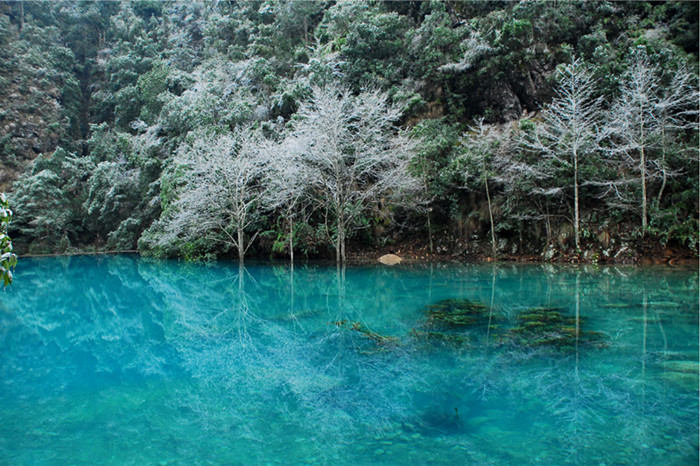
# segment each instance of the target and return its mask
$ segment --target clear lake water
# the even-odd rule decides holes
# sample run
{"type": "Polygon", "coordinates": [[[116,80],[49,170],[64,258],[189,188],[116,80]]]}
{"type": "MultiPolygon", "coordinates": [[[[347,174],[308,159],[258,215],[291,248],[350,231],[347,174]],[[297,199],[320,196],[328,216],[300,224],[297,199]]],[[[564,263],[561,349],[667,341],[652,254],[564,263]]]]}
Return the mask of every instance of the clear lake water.
{"type": "Polygon", "coordinates": [[[0,293],[0,465],[77,464],[328,464],[621,465],[698,465],[698,266],[607,267],[504,264],[438,264],[338,267],[321,264],[249,263],[242,270],[237,263],[193,264],[125,256],[110,256],[20,259],[13,284],[0,293]]]}

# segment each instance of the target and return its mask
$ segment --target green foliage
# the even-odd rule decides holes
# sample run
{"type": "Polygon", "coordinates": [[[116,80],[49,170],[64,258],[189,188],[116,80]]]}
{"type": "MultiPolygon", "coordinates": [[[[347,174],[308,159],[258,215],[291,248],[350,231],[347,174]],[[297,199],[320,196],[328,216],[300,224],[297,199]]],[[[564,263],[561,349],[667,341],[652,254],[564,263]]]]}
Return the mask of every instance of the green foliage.
{"type": "Polygon", "coordinates": [[[70,75],[65,81],[61,90],[61,94],[64,112],[64,113],[70,122],[71,134],[74,138],[78,139],[82,136],[80,115],[82,108],[82,104],[83,96],[81,91],[79,82],[70,75]]]}
{"type": "MultiPolygon", "coordinates": [[[[295,252],[299,252],[306,258],[318,255],[327,242],[328,235],[323,224],[316,225],[308,222],[295,222],[293,232],[293,241],[295,252]]],[[[273,229],[265,232],[260,235],[272,239],[271,253],[276,255],[289,254],[289,231],[285,221],[280,218],[273,229]]]]}
{"type": "Polygon", "coordinates": [[[444,3],[440,2],[429,2],[430,13],[425,16],[419,27],[408,29],[406,39],[409,50],[411,65],[411,74],[420,79],[426,79],[435,80],[438,76],[438,68],[441,66],[457,59],[459,50],[458,44],[464,39],[465,29],[452,27],[452,21],[444,3]]]}
{"type": "Polygon", "coordinates": [[[105,162],[98,163],[92,173],[86,187],[87,193],[85,201],[85,225],[91,231],[102,231],[110,232],[116,229],[125,217],[129,216],[138,202],[138,170],[127,168],[127,162],[105,162]]]}
{"type": "Polygon", "coordinates": [[[132,251],[136,249],[138,240],[144,230],[141,219],[130,217],[122,221],[116,230],[110,232],[107,237],[107,249],[114,251],[132,251]]]}
{"type": "Polygon", "coordinates": [[[167,66],[162,64],[153,67],[149,72],[140,76],[138,80],[138,86],[142,103],[140,118],[148,124],[154,124],[164,103],[161,95],[168,90],[168,80],[169,70],[167,66]]]}
{"type": "Polygon", "coordinates": [[[159,258],[178,258],[187,261],[196,262],[213,260],[227,253],[229,249],[228,247],[222,247],[220,241],[223,238],[210,234],[202,235],[198,237],[192,237],[185,239],[179,239],[165,243],[161,240],[163,235],[164,226],[160,221],[156,221],[146,230],[139,237],[137,246],[139,253],[148,256],[159,258]]]}
{"type": "Polygon", "coordinates": [[[328,10],[323,26],[335,36],[335,47],[340,53],[343,64],[343,69],[346,79],[353,89],[358,90],[368,83],[380,86],[385,89],[399,82],[405,62],[401,59],[404,51],[404,38],[409,26],[408,19],[394,12],[384,12],[379,6],[375,7],[359,2],[339,2],[328,10]]]}
{"type": "Polygon", "coordinates": [[[23,239],[29,250],[39,252],[63,252],[82,232],[82,214],[81,210],[84,193],[84,180],[94,167],[89,160],[59,148],[49,157],[40,156],[35,161],[31,171],[23,175],[18,181],[15,193],[16,210],[19,214],[19,219],[16,223],[19,235],[23,239]]]}
{"type": "Polygon", "coordinates": [[[131,3],[134,13],[144,19],[149,19],[153,16],[160,16],[163,11],[163,3],[159,1],[155,0],[138,0],[131,3]]]}
{"type": "Polygon", "coordinates": [[[140,116],[141,112],[142,100],[138,87],[133,85],[122,88],[114,94],[115,110],[115,123],[120,130],[128,130],[132,122],[133,122],[140,116]]]}
{"type": "Polygon", "coordinates": [[[412,136],[419,142],[416,151],[416,156],[412,162],[412,168],[414,175],[424,180],[427,198],[433,201],[433,207],[443,214],[450,211],[454,212],[459,198],[459,187],[461,183],[462,175],[458,166],[455,162],[459,153],[459,142],[461,135],[460,124],[448,118],[427,119],[420,122],[412,131],[412,136]]]}
{"type": "Polygon", "coordinates": [[[91,159],[95,165],[86,183],[83,207],[83,222],[85,229],[101,239],[107,238],[106,247],[112,250],[130,250],[135,249],[139,236],[160,213],[159,192],[160,163],[157,159],[157,141],[149,141],[149,134],[135,136],[108,129],[106,124],[93,127],[92,137],[88,142],[91,159]]]}
{"type": "Polygon", "coordinates": [[[5,287],[13,281],[13,276],[12,272],[17,263],[17,257],[14,253],[11,239],[8,235],[8,227],[12,219],[13,213],[9,207],[9,202],[4,193],[0,193],[0,281],[5,287]]]}
{"type": "Polygon", "coordinates": [[[693,217],[690,213],[696,205],[697,197],[697,192],[690,191],[676,196],[677,202],[672,204],[653,215],[649,225],[648,233],[655,237],[663,247],[667,247],[671,243],[684,246],[690,250],[697,256],[700,249],[700,227],[698,223],[698,219],[693,217]]]}

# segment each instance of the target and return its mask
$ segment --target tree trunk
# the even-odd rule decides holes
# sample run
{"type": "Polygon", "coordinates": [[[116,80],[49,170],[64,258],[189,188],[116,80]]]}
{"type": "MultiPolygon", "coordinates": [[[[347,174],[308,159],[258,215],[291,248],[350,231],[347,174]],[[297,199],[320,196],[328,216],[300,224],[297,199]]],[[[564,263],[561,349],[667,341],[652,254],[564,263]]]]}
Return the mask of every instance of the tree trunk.
{"type": "Polygon", "coordinates": [[[662,178],[662,184],[659,191],[657,198],[657,209],[660,209],[662,197],[664,192],[667,181],[666,160],[666,136],[665,125],[662,124],[661,128],[662,132],[661,134],[662,138],[662,158],[661,169],[663,177],[662,178]]]}
{"type": "Polygon", "coordinates": [[[239,261],[239,272],[238,276],[239,294],[239,299],[244,299],[244,288],[245,290],[244,282],[244,278],[245,270],[244,266],[243,261],[239,261]]]}
{"type": "Polygon", "coordinates": [[[642,226],[643,228],[642,235],[644,235],[648,225],[647,220],[647,194],[646,179],[645,160],[645,156],[644,147],[642,146],[641,150],[640,165],[642,185],[642,226]]]}
{"type": "MultiPolygon", "coordinates": [[[[646,171],[645,149],[644,145],[645,141],[645,134],[644,130],[643,113],[639,113],[642,115],[642,119],[640,122],[640,165],[642,185],[642,235],[644,236],[647,226],[647,204],[646,171]]],[[[643,112],[643,108],[640,108],[640,112],[643,112]]]]}
{"type": "Polygon", "coordinates": [[[341,263],[345,264],[346,260],[345,243],[345,236],[344,219],[342,211],[342,206],[336,209],[337,215],[337,228],[336,251],[336,259],[337,263],[341,263]]]}
{"type": "Polygon", "coordinates": [[[291,263],[290,272],[290,295],[291,293],[290,299],[290,310],[293,315],[295,311],[295,292],[294,273],[293,262],[291,263]]]}
{"type": "Polygon", "coordinates": [[[336,249],[336,264],[340,264],[341,260],[340,245],[340,227],[339,222],[338,220],[336,239],[336,245],[335,243],[336,249]]]}
{"type": "Polygon", "coordinates": [[[346,262],[346,254],[345,233],[344,228],[341,232],[340,248],[342,263],[345,264],[346,262]]]}
{"type": "Polygon", "coordinates": [[[579,349],[580,327],[580,275],[577,273],[575,285],[576,287],[575,294],[575,298],[576,302],[575,307],[575,349],[576,355],[575,374],[577,381],[579,378],[579,349]]]}
{"type": "Polygon", "coordinates": [[[495,228],[494,224],[490,194],[488,186],[488,178],[484,175],[484,181],[487,200],[490,221],[491,237],[492,253],[495,258],[497,255],[496,243],[495,234],[495,228]]]}
{"type": "MultiPolygon", "coordinates": [[[[432,221],[431,217],[432,207],[429,206],[427,209],[427,225],[428,229],[429,251],[432,256],[434,248],[432,233],[432,221]]],[[[424,164],[422,165],[423,179],[423,184],[424,184],[423,188],[425,192],[426,199],[430,198],[429,197],[429,187],[424,164]]]]}
{"type": "Polygon", "coordinates": [[[491,299],[489,309],[489,318],[487,328],[486,340],[486,344],[487,348],[489,344],[490,331],[492,324],[494,304],[495,304],[495,292],[496,274],[496,270],[495,266],[492,266],[492,270],[491,299]]]}
{"type": "Polygon", "coordinates": [[[578,171],[578,160],[576,151],[574,151],[573,159],[574,165],[574,211],[575,244],[576,250],[579,251],[580,249],[580,225],[579,202],[579,194],[578,171]]]}
{"type": "Polygon", "coordinates": [[[337,230],[336,235],[336,260],[337,264],[344,263],[345,259],[344,254],[344,243],[343,224],[340,213],[338,213],[337,218],[336,226],[337,230]]]}
{"type": "Polygon", "coordinates": [[[432,256],[433,253],[433,242],[432,233],[431,214],[432,208],[428,208],[427,217],[428,234],[429,244],[429,251],[432,256]]]}
{"type": "Polygon", "coordinates": [[[294,223],[293,218],[290,217],[289,222],[289,250],[291,267],[293,268],[294,258],[294,243],[293,239],[294,231],[294,223]]]}
{"type": "Polygon", "coordinates": [[[242,265],[244,261],[245,250],[244,241],[244,233],[242,228],[238,228],[237,231],[237,243],[238,255],[239,263],[242,265]]]}

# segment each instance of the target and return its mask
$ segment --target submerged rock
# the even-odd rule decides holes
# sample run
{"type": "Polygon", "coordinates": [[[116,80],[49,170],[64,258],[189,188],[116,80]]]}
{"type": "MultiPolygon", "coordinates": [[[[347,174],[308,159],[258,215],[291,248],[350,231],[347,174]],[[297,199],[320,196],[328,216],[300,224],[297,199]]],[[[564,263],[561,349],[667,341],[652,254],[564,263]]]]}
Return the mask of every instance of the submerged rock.
{"type": "Polygon", "coordinates": [[[457,327],[466,327],[487,324],[489,319],[489,307],[484,304],[475,302],[465,299],[447,299],[427,307],[428,320],[426,324],[430,327],[441,326],[450,328],[457,327]]]}
{"type": "Polygon", "coordinates": [[[425,307],[426,318],[420,322],[418,326],[412,329],[411,334],[417,342],[450,346],[456,349],[466,348],[478,343],[491,332],[495,331],[500,326],[496,323],[501,317],[495,315],[490,307],[484,304],[466,299],[446,299],[425,307]]]}
{"type": "Polygon", "coordinates": [[[582,330],[585,321],[584,317],[567,316],[562,313],[562,309],[554,307],[539,307],[525,310],[517,316],[518,325],[510,330],[505,338],[512,343],[527,347],[548,347],[555,348],[565,351],[573,351],[579,345],[601,344],[602,336],[599,332],[586,331],[582,330]]]}

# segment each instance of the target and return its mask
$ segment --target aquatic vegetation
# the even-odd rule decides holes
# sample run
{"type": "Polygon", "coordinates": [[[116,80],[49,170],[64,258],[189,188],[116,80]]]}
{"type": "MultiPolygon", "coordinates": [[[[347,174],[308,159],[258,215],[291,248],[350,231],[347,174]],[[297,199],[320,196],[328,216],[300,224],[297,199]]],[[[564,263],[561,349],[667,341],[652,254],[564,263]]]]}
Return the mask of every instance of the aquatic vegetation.
{"type": "Polygon", "coordinates": [[[426,318],[410,331],[411,335],[416,341],[420,342],[450,346],[456,349],[462,349],[471,346],[490,333],[499,329],[500,316],[496,316],[491,308],[485,304],[467,299],[446,299],[425,307],[426,318]]]}
{"type": "Polygon", "coordinates": [[[400,340],[398,337],[382,335],[372,331],[359,322],[351,322],[342,318],[342,320],[331,322],[331,324],[344,329],[356,331],[358,332],[363,336],[373,341],[379,345],[395,345],[399,344],[400,340]]]}
{"type": "Polygon", "coordinates": [[[555,307],[537,307],[525,310],[517,316],[518,325],[510,329],[504,337],[505,342],[527,347],[554,347],[565,351],[574,350],[577,344],[592,345],[601,345],[602,334],[598,332],[581,330],[586,320],[582,317],[564,315],[563,309],[555,307]]]}
{"type": "Polygon", "coordinates": [[[471,301],[467,299],[446,299],[435,304],[427,306],[427,316],[426,326],[431,327],[454,328],[460,328],[480,326],[484,326],[489,324],[489,307],[481,303],[471,301]]]}

